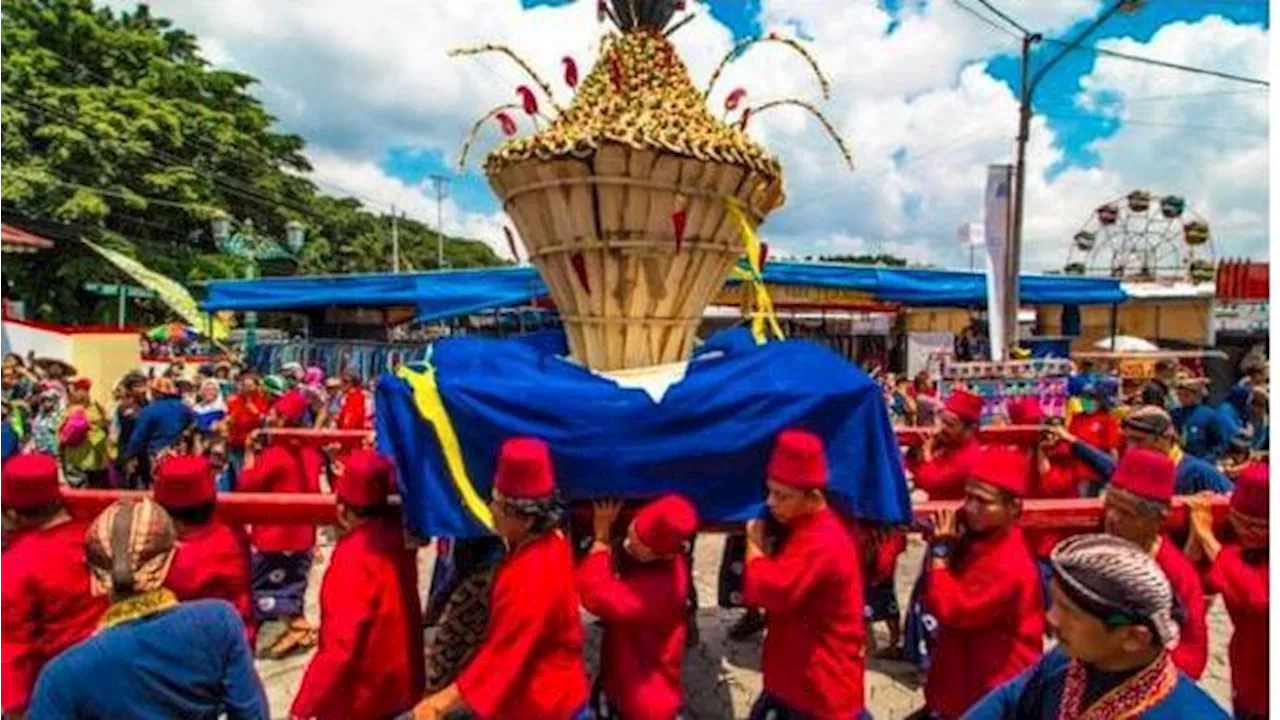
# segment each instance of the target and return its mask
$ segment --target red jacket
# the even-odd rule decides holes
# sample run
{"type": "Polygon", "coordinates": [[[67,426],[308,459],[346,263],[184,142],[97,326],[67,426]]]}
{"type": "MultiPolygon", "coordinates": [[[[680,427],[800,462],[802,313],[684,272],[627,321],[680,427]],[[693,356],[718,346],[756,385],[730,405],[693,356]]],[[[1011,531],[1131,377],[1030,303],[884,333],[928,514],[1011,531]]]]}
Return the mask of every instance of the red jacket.
{"type": "Polygon", "coordinates": [[[670,560],[636,565],[624,579],[613,572],[610,550],[599,550],[591,553],[579,569],[578,581],[584,607],[603,621],[604,630],[601,653],[601,679],[603,690],[620,716],[629,720],[672,720],[682,707],[682,667],[686,639],[685,606],[688,590],[687,565],[683,555],[670,560]]]}
{"type": "Polygon", "coordinates": [[[422,696],[425,680],[421,606],[418,598],[416,556],[406,548],[402,529],[396,520],[371,520],[342,536],[337,542],[320,591],[321,616],[318,651],[309,664],[290,712],[296,717],[341,720],[357,718],[387,718],[410,709],[422,696]]]}
{"type": "MultiPolygon", "coordinates": [[[[1100,410],[1089,414],[1080,413],[1073,416],[1067,428],[1069,433],[1089,445],[1105,453],[1111,453],[1119,450],[1122,438],[1119,422],[1113,414],[1105,410],[1100,410]]],[[[1092,481],[1100,479],[1099,473],[1089,463],[1075,456],[1070,463],[1077,481],[1092,481]]]]}
{"type": "Polygon", "coordinates": [[[363,390],[357,387],[344,391],[338,415],[335,421],[335,428],[341,430],[362,430],[368,427],[367,423],[366,400],[363,390]]]}
{"type": "Polygon", "coordinates": [[[179,537],[177,550],[165,582],[166,586],[182,601],[208,598],[225,600],[233,605],[244,622],[251,648],[256,637],[257,621],[252,600],[250,548],[248,539],[243,532],[215,519],[204,525],[186,528],[179,537]]]}
{"type": "Polygon", "coordinates": [[[892,583],[895,578],[898,558],[907,549],[907,536],[904,531],[888,526],[860,523],[847,523],[846,527],[863,551],[867,551],[863,557],[864,581],[869,588],[888,582],[892,583]]]}
{"type": "Polygon", "coordinates": [[[228,399],[226,420],[227,428],[227,444],[230,449],[243,450],[249,434],[260,428],[269,408],[269,402],[265,394],[259,392],[251,395],[240,393],[233,395],[228,399]]]}
{"type": "Polygon", "coordinates": [[[1001,536],[976,540],[946,566],[930,568],[925,583],[924,605],[938,622],[938,638],[925,689],[926,705],[942,720],[956,720],[988,692],[1037,662],[1043,652],[1044,612],[1039,573],[1021,530],[1015,526],[1001,536]]]}
{"type": "Polygon", "coordinates": [[[1246,562],[1240,546],[1224,546],[1205,577],[1205,584],[1210,592],[1221,593],[1233,626],[1233,631],[1228,648],[1232,684],[1234,709],[1266,717],[1269,711],[1268,695],[1269,667],[1268,643],[1269,637],[1269,561],[1265,557],[1259,562],[1246,562]]]}
{"type": "Polygon", "coordinates": [[[558,529],[526,544],[509,554],[496,574],[491,592],[491,613],[485,639],[455,681],[465,705],[478,720],[567,720],[588,702],[588,686],[582,654],[584,636],[571,545],[558,529]]]}
{"type": "Polygon", "coordinates": [[[930,461],[922,463],[914,470],[914,486],[927,492],[930,500],[959,500],[964,498],[965,485],[972,469],[979,459],[980,447],[978,441],[970,439],[958,448],[942,450],[936,453],[930,461]]]}
{"type": "Polygon", "coordinates": [[[819,720],[843,720],[860,715],[864,708],[865,633],[863,588],[858,548],[835,513],[828,508],[792,523],[779,551],[773,557],[755,558],[747,563],[743,579],[743,605],[764,609],[767,627],[762,664],[764,690],[798,711],[819,720]]]}
{"type": "Polygon", "coordinates": [[[2,556],[3,572],[0,576],[0,654],[2,661],[0,676],[0,693],[3,697],[3,712],[17,714],[25,710],[38,674],[45,664],[64,650],[91,635],[96,629],[107,606],[106,598],[92,596],[84,549],[86,523],[69,521],[47,529],[25,530],[14,537],[2,556]]]}
{"type": "MultiPolygon", "coordinates": [[[[1076,459],[1068,443],[1059,442],[1050,447],[1047,452],[1049,471],[1042,474],[1038,472],[1036,466],[1032,467],[1033,481],[1030,486],[1032,490],[1028,497],[1035,499],[1059,499],[1080,497],[1079,482],[1075,466],[1076,459]]],[[[1071,532],[1044,530],[1027,530],[1024,535],[1035,556],[1047,559],[1058,542],[1068,536],[1071,532]]],[[[1034,455],[1033,462],[1038,462],[1034,455]]]]}
{"type": "MultiPolygon", "coordinates": [[[[256,459],[254,464],[244,469],[238,481],[238,490],[243,492],[320,493],[319,477],[322,465],[322,456],[313,448],[282,444],[268,446],[256,459]]],[[[252,547],[261,552],[299,552],[312,549],[315,543],[315,525],[303,524],[253,525],[251,533],[252,547]]]]}
{"type": "Polygon", "coordinates": [[[1180,626],[1180,641],[1171,654],[1175,665],[1193,680],[1198,680],[1206,667],[1208,653],[1207,606],[1199,574],[1182,552],[1167,538],[1162,537],[1158,541],[1159,545],[1154,558],[1169,579],[1173,592],[1185,614],[1185,620],[1180,626]]]}

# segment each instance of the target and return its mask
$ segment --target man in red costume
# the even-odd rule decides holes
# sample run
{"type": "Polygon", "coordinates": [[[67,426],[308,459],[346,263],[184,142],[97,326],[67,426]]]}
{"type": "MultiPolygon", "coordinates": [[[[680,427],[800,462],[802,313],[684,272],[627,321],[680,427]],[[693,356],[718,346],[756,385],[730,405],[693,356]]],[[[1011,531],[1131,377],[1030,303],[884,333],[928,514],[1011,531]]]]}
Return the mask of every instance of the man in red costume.
{"type": "Polygon", "coordinates": [[[965,485],[979,450],[977,434],[982,412],[982,401],[980,397],[964,389],[957,389],[947,398],[940,416],[940,424],[935,434],[922,448],[921,462],[914,470],[914,486],[927,492],[930,500],[958,500],[964,497],[965,485]]]}
{"type": "Polygon", "coordinates": [[[563,510],[557,496],[549,449],[543,441],[527,437],[509,438],[502,446],[490,505],[495,529],[507,547],[507,556],[495,575],[490,596],[490,617],[484,641],[453,683],[419,703],[413,710],[414,720],[438,720],[464,708],[477,720],[582,720],[589,718],[587,678],[582,657],[583,634],[571,543],[559,526],[563,510]]]}
{"type": "Polygon", "coordinates": [[[689,582],[684,548],[697,530],[697,513],[691,503],[680,495],[666,495],[643,506],[628,527],[622,553],[615,562],[609,542],[620,503],[596,503],[594,517],[594,542],[577,575],[584,608],[601,619],[604,627],[601,655],[601,674],[593,702],[597,717],[621,720],[671,720],[682,717],[682,663],[685,651],[686,605],[689,582]]]}
{"type": "MultiPolygon", "coordinates": [[[[1035,447],[1026,497],[1034,499],[1051,499],[1074,498],[1080,495],[1073,452],[1070,443],[1059,438],[1052,432],[1046,432],[1035,447]]],[[[1028,544],[1041,566],[1042,576],[1047,589],[1049,570],[1049,558],[1053,548],[1068,534],[1062,531],[1041,530],[1025,532],[1028,544]]],[[[1039,400],[1034,397],[1025,397],[1009,402],[1008,411],[1011,424],[1033,426],[1045,425],[1045,418],[1039,400]]]]}
{"type": "Polygon", "coordinates": [[[372,450],[360,448],[349,455],[345,471],[335,487],[338,523],[344,533],[336,544],[322,584],[320,597],[321,627],[318,650],[307,669],[291,712],[294,718],[333,720],[353,718],[386,718],[408,710],[421,698],[424,685],[424,656],[415,554],[406,547],[402,524],[388,498],[394,481],[392,464],[372,450]]]}
{"type": "Polygon", "coordinates": [[[1254,463],[1242,472],[1231,495],[1229,520],[1237,542],[1223,545],[1214,534],[1212,510],[1204,498],[1191,498],[1191,533],[1188,543],[1191,559],[1204,559],[1208,567],[1204,580],[1210,593],[1221,593],[1233,627],[1228,649],[1232,686],[1232,705],[1236,719],[1259,720],[1269,716],[1268,686],[1269,678],[1269,468],[1267,464],[1254,463]]]}
{"type": "Polygon", "coordinates": [[[342,373],[342,380],[341,399],[338,414],[335,420],[335,428],[342,430],[358,430],[367,429],[366,397],[360,382],[360,377],[356,370],[349,368],[342,373]]]}
{"type": "Polygon", "coordinates": [[[1175,598],[1182,611],[1180,641],[1172,653],[1173,664],[1194,680],[1198,680],[1205,668],[1208,654],[1207,607],[1199,574],[1179,549],[1161,533],[1171,505],[1175,482],[1175,465],[1166,453],[1134,447],[1124,453],[1111,477],[1104,498],[1104,528],[1107,533],[1129,540],[1150,553],[1169,579],[1175,598]]]}
{"type": "Polygon", "coordinates": [[[3,553],[3,572],[0,576],[0,613],[2,664],[0,683],[4,715],[20,717],[25,712],[39,671],[57,655],[94,632],[107,606],[106,599],[91,595],[84,543],[87,524],[71,519],[60,498],[57,461],[46,455],[32,453],[11,457],[0,471],[0,506],[7,526],[13,529],[11,543],[3,553]]]}
{"type": "Polygon", "coordinates": [[[806,431],[791,429],[779,433],[767,470],[767,506],[771,516],[786,528],[786,535],[772,556],[767,552],[764,520],[752,520],[746,526],[747,550],[743,579],[743,603],[764,610],[767,634],[763,646],[763,691],[751,710],[751,720],[849,719],[864,715],[865,628],[863,614],[863,592],[859,552],[840,518],[827,506],[824,491],[829,477],[825,450],[820,437],[806,431]]]}
{"type": "Polygon", "coordinates": [[[262,389],[259,376],[251,371],[247,371],[240,376],[240,389],[227,400],[227,414],[224,422],[226,427],[228,456],[228,461],[231,467],[230,478],[230,489],[236,489],[238,476],[244,469],[247,439],[251,433],[261,427],[270,407],[270,402],[266,394],[262,389]]]}
{"type": "Polygon", "coordinates": [[[926,706],[939,720],[956,720],[988,692],[1037,662],[1042,653],[1044,610],[1039,572],[1018,523],[1028,478],[1028,459],[1024,453],[1009,447],[995,446],[982,450],[970,474],[960,515],[954,510],[939,511],[930,551],[933,557],[926,582],[924,604],[938,621],[938,639],[925,689],[926,706]]]}
{"type": "Polygon", "coordinates": [[[164,584],[182,601],[206,598],[227,600],[244,621],[250,648],[254,646],[257,627],[250,582],[251,570],[249,541],[243,532],[214,517],[217,496],[213,471],[205,458],[192,455],[173,455],[162,460],[157,469],[153,491],[154,499],[170,514],[177,532],[177,550],[164,584]]]}
{"type": "MultiPolygon", "coordinates": [[[[287,624],[286,630],[267,651],[266,656],[278,659],[292,653],[310,648],[316,641],[315,630],[304,617],[304,600],[316,536],[314,524],[260,524],[252,527],[252,582],[257,613],[260,621],[281,620],[287,624]]],[[[239,489],[246,492],[319,493],[322,458],[317,450],[286,441],[269,445],[258,457],[248,456],[239,489]]],[[[298,427],[303,420],[308,406],[302,394],[289,394],[281,397],[269,412],[268,425],[276,427],[298,427]]]]}

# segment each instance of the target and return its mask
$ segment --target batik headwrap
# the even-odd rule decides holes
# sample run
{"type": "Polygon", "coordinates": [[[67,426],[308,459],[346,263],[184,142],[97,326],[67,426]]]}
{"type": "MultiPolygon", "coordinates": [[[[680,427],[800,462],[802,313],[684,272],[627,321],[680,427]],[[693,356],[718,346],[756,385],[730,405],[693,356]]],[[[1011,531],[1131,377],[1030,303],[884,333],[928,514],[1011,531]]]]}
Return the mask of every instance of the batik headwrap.
{"type": "Polygon", "coordinates": [[[1065,539],[1054,548],[1050,558],[1055,577],[1065,593],[1083,609],[1110,625],[1137,624],[1149,627],[1164,647],[1173,648],[1179,640],[1179,628],[1173,616],[1174,601],[1169,581],[1151,556],[1140,547],[1126,540],[1106,534],[1086,534],[1065,539]]]}
{"type": "Polygon", "coordinates": [[[138,500],[120,500],[110,506],[97,517],[86,533],[86,561],[91,572],[91,588],[95,595],[108,595],[114,598],[151,592],[162,587],[175,553],[176,532],[172,520],[164,509],[149,498],[138,500]]]}

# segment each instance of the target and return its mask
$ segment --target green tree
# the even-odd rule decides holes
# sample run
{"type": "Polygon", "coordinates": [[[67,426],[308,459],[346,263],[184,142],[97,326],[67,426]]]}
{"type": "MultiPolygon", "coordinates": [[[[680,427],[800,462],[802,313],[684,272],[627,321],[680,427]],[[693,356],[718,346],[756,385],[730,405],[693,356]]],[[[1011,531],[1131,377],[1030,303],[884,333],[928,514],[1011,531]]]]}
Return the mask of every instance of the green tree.
{"type": "MultiPolygon", "coordinates": [[[[243,275],[243,262],[219,254],[208,231],[210,216],[217,210],[252,220],[259,231],[282,238],[286,221],[299,220],[308,226],[310,245],[297,263],[274,263],[262,268],[264,273],[373,271],[389,268],[389,220],[365,211],[357,201],[320,196],[311,180],[302,137],[278,131],[274,119],[251,92],[257,81],[248,75],[214,68],[198,54],[196,38],[140,5],[130,13],[95,7],[91,0],[2,0],[0,30],[0,150],[3,154],[0,196],[7,219],[62,223],[55,250],[6,262],[7,292],[24,300],[41,316],[59,322],[91,321],[105,316],[110,303],[82,291],[84,281],[119,279],[111,268],[74,239],[82,234],[139,258],[156,270],[184,282],[243,275]]],[[[500,262],[482,243],[451,238],[446,247],[447,258],[459,268],[500,262]]],[[[411,265],[421,269],[435,264],[415,254],[419,236],[431,233],[418,223],[403,223],[411,265]]],[[[162,307],[145,308],[139,321],[158,321],[169,317],[162,307]]]]}

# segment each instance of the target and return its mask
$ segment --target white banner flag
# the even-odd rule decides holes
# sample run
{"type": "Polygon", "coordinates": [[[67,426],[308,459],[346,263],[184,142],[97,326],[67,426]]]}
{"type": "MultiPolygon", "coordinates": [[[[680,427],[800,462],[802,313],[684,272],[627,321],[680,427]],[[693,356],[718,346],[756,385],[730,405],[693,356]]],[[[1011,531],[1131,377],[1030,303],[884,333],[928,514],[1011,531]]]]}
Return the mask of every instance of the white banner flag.
{"type": "Polygon", "coordinates": [[[1005,330],[1003,316],[1005,285],[1005,258],[1010,231],[1013,168],[1010,164],[988,166],[984,213],[985,241],[988,263],[987,277],[989,338],[993,361],[1003,361],[1005,354],[1005,330]]]}

